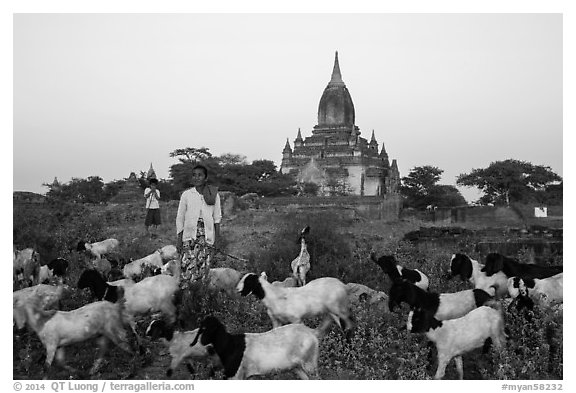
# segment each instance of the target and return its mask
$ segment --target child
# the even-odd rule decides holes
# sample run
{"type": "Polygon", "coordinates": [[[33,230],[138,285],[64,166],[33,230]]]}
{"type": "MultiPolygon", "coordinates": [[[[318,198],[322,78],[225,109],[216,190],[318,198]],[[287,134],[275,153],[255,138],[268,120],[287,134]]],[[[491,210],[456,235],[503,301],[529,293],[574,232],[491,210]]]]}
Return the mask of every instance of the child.
{"type": "Polygon", "coordinates": [[[145,221],[146,233],[151,237],[155,237],[157,236],[156,232],[157,226],[161,224],[160,208],[159,207],[160,191],[156,188],[159,181],[155,178],[149,179],[149,187],[145,189],[144,194],[145,199],[146,197],[146,205],[147,213],[145,221]],[[152,231],[150,231],[150,227],[152,227],[152,231]]]}

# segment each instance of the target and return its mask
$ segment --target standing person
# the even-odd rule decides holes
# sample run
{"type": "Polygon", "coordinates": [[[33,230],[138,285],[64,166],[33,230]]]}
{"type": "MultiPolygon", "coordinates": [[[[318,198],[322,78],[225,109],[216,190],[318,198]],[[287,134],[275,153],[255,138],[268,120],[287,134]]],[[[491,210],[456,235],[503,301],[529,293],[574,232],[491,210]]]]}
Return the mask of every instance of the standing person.
{"type": "Polygon", "coordinates": [[[207,185],[208,173],[207,168],[201,165],[196,165],[192,171],[192,187],[184,191],[181,196],[176,219],[177,245],[182,254],[181,281],[185,285],[193,280],[205,277],[210,266],[211,252],[218,244],[220,236],[220,222],[222,217],[220,199],[217,188],[207,185]]]}
{"type": "Polygon", "coordinates": [[[149,187],[145,189],[144,194],[145,199],[146,197],[146,205],[147,213],[145,221],[145,225],[147,234],[151,237],[156,237],[157,226],[161,224],[160,208],[159,203],[160,196],[160,192],[157,188],[158,181],[155,177],[149,180],[149,187]]]}

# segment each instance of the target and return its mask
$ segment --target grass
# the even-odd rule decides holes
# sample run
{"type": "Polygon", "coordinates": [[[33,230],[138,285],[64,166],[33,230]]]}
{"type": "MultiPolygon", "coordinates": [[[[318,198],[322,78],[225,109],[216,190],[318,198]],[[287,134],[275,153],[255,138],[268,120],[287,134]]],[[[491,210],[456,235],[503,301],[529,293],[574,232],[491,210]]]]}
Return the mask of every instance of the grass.
{"type": "MultiPolygon", "coordinates": [[[[386,223],[376,221],[344,219],[329,213],[312,215],[298,214],[289,215],[248,209],[223,220],[222,229],[226,253],[248,259],[244,262],[220,256],[216,265],[231,267],[244,272],[267,272],[270,281],[283,279],[290,274],[290,263],[299,253],[298,234],[305,225],[310,225],[309,248],[312,267],[307,280],[325,276],[335,277],[345,282],[357,282],[387,292],[391,284],[369,257],[372,250],[378,254],[393,253],[404,266],[420,269],[428,274],[433,292],[452,292],[470,288],[467,283],[445,280],[449,258],[456,251],[465,251],[474,256],[474,238],[467,238],[455,246],[427,244],[421,247],[402,240],[404,234],[429,224],[414,220],[386,223]]],[[[14,240],[19,247],[34,246],[40,251],[43,262],[60,255],[71,261],[70,282],[75,283],[85,266],[84,257],[71,250],[81,237],[97,241],[110,236],[118,238],[121,244],[119,254],[126,260],[139,258],[166,244],[175,244],[175,206],[167,205],[164,210],[158,238],[152,240],[146,236],[143,224],[145,212],[140,204],[128,205],[72,206],[52,206],[48,208],[24,209],[14,206],[14,240]]],[[[430,379],[435,371],[435,365],[429,363],[430,351],[423,336],[410,334],[401,328],[406,324],[407,308],[393,314],[361,302],[352,309],[357,326],[351,343],[346,344],[339,329],[333,326],[322,340],[319,363],[321,379],[430,379]]],[[[563,320],[561,311],[547,312],[536,310],[530,324],[513,312],[506,311],[505,319],[512,336],[505,350],[499,353],[482,354],[480,349],[464,356],[464,374],[466,379],[563,379],[563,320]]],[[[192,330],[205,315],[214,315],[221,319],[230,332],[264,332],[272,327],[262,303],[253,297],[231,297],[199,287],[182,304],[181,325],[192,330]]],[[[98,379],[165,379],[165,371],[170,361],[163,344],[143,338],[148,353],[134,362],[130,356],[115,348],[111,349],[98,379]]],[[[42,366],[38,360],[44,349],[34,333],[26,331],[14,333],[13,375],[15,379],[42,379],[42,366]]],[[[83,343],[66,348],[68,364],[79,369],[73,378],[86,378],[96,353],[93,343],[83,343]]],[[[63,302],[62,310],[71,310],[91,302],[89,293],[76,290],[63,302]]],[[[183,366],[174,375],[175,379],[208,379],[208,368],[198,364],[195,375],[190,375],[183,366]]],[[[51,379],[69,379],[69,372],[54,366],[51,379]]],[[[265,379],[294,379],[292,372],[269,375],[265,379]]],[[[445,379],[456,379],[455,365],[450,363],[445,379]]],[[[138,327],[141,337],[151,318],[145,318],[138,327]]],[[[315,327],[318,320],[310,319],[307,324],[315,327]]],[[[527,255],[522,253],[517,256],[524,262],[527,255]]]]}

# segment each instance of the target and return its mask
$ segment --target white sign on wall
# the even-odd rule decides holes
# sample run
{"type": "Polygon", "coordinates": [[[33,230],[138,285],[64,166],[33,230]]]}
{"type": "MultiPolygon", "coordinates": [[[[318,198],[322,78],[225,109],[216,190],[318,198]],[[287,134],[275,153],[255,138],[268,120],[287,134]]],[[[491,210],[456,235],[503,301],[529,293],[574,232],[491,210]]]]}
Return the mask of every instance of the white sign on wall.
{"type": "Polygon", "coordinates": [[[547,207],[535,207],[534,210],[534,216],[538,218],[543,218],[547,217],[547,207]]]}

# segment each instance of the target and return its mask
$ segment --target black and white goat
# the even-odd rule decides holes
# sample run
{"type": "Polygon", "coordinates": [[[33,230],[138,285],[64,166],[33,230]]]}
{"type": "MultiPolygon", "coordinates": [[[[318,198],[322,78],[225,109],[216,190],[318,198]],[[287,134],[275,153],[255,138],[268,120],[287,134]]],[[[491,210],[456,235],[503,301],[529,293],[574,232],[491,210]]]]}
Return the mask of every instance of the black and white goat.
{"type": "Polygon", "coordinates": [[[389,277],[394,282],[398,280],[405,280],[415,285],[424,290],[428,290],[429,284],[429,280],[427,276],[418,269],[410,269],[400,266],[393,255],[385,255],[377,259],[376,256],[373,252],[371,258],[389,277]]]}
{"type": "Polygon", "coordinates": [[[117,302],[122,291],[124,292],[125,306],[124,308],[126,317],[136,334],[134,317],[145,314],[159,312],[172,324],[176,321],[177,313],[176,303],[179,290],[179,274],[175,277],[164,275],[158,275],[146,278],[136,284],[130,279],[119,280],[123,281],[117,285],[111,285],[107,283],[99,273],[94,270],[86,270],[81,274],[77,285],[79,289],[90,288],[95,297],[99,300],[106,300],[112,302],[117,302]]]}
{"type": "Polygon", "coordinates": [[[563,272],[563,266],[543,266],[532,264],[523,264],[512,258],[496,253],[491,253],[486,256],[485,266],[481,271],[486,273],[487,276],[491,276],[499,272],[503,272],[508,278],[512,277],[533,278],[543,279],[563,272]]]}
{"type": "Polygon", "coordinates": [[[118,248],[119,244],[118,240],[113,238],[109,238],[99,242],[90,243],[80,240],[77,246],[77,251],[87,251],[91,254],[96,258],[102,258],[103,255],[110,253],[114,251],[118,248]]]}
{"type": "Polygon", "coordinates": [[[63,347],[95,338],[98,338],[99,354],[90,371],[91,375],[97,372],[101,364],[108,345],[110,341],[128,353],[134,353],[129,343],[129,338],[122,315],[122,306],[105,301],[95,302],[71,311],[46,311],[41,308],[37,301],[19,303],[16,307],[22,307],[26,315],[26,322],[36,333],[46,349],[45,372],[48,372],[55,357],[67,370],[74,370],[64,364],[64,352],[63,347]]]}
{"type": "Polygon", "coordinates": [[[51,280],[54,277],[58,277],[61,281],[66,274],[68,269],[69,263],[66,259],[62,258],[55,258],[47,264],[40,267],[39,278],[39,283],[44,283],[51,280]]]}
{"type": "Polygon", "coordinates": [[[221,367],[220,361],[217,355],[207,347],[198,342],[191,346],[190,344],[195,340],[198,334],[198,329],[183,332],[175,331],[174,327],[167,324],[162,320],[153,320],[148,327],[145,334],[153,339],[160,339],[167,348],[171,357],[171,362],[166,374],[169,378],[183,361],[191,375],[194,371],[191,360],[198,361],[211,364],[213,374],[213,367],[221,367]]]}
{"type": "Polygon", "coordinates": [[[425,333],[428,339],[435,343],[437,349],[438,363],[435,379],[442,379],[445,374],[445,370],[451,359],[455,359],[459,379],[463,379],[463,366],[462,355],[474,349],[483,347],[487,339],[491,338],[495,347],[500,348],[505,344],[506,336],[504,329],[504,321],[500,304],[495,301],[490,301],[485,305],[471,311],[467,314],[459,318],[441,321],[434,317],[434,313],[426,309],[418,308],[410,312],[408,319],[407,330],[413,333],[425,333]]]}
{"type": "Polygon", "coordinates": [[[550,305],[563,302],[563,273],[560,273],[551,277],[540,279],[512,277],[508,280],[508,290],[512,298],[522,298],[523,302],[519,303],[522,305],[526,305],[530,308],[530,303],[533,303],[536,298],[538,298],[540,304],[550,306],[550,305]]]}
{"type": "Polygon", "coordinates": [[[304,318],[328,314],[346,332],[348,337],[352,330],[353,326],[349,304],[347,287],[338,279],[330,277],[317,278],[302,287],[288,288],[274,286],[267,281],[265,273],[262,273],[260,277],[253,273],[246,273],[237,286],[238,291],[243,297],[252,293],[265,304],[274,329],[284,324],[301,323],[304,318]]]}
{"type": "Polygon", "coordinates": [[[225,378],[236,379],[245,379],[258,375],[264,375],[279,371],[293,371],[302,379],[318,378],[319,339],[323,331],[311,329],[302,324],[291,324],[279,327],[263,333],[249,333],[231,334],[227,332],[225,327],[217,318],[210,316],[204,319],[199,327],[197,335],[191,346],[199,340],[202,345],[212,345],[224,368],[225,378]]]}
{"type": "Polygon", "coordinates": [[[408,304],[412,310],[418,308],[428,310],[437,320],[447,320],[462,317],[475,308],[479,307],[492,298],[488,293],[480,289],[473,289],[452,293],[444,293],[440,294],[425,291],[411,283],[404,281],[396,281],[390,289],[389,302],[389,308],[392,312],[395,306],[399,306],[403,302],[408,304]]]}
{"type": "Polygon", "coordinates": [[[307,250],[306,240],[305,237],[310,232],[310,227],[306,226],[301,232],[298,241],[301,246],[300,254],[291,263],[291,267],[293,276],[296,280],[299,286],[306,285],[306,276],[311,267],[310,262],[310,256],[307,250]]]}
{"type": "Polygon", "coordinates": [[[481,289],[485,291],[499,299],[506,297],[508,294],[507,278],[505,274],[501,272],[498,272],[490,276],[489,276],[483,271],[484,265],[462,253],[452,254],[450,265],[449,279],[458,275],[463,281],[469,281],[477,289],[481,289]]]}

